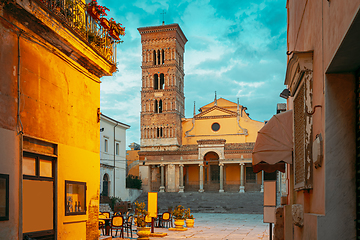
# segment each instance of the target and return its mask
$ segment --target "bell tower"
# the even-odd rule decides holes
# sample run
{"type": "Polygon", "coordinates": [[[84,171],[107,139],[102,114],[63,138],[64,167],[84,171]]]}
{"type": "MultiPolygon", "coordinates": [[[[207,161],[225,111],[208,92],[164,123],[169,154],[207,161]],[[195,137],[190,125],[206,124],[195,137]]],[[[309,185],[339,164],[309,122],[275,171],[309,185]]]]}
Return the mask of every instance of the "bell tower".
{"type": "Polygon", "coordinates": [[[141,149],[145,151],[168,150],[175,150],[181,146],[181,119],[184,115],[184,49],[187,39],[178,24],[163,25],[150,27],[137,28],[141,35],[142,51],[142,66],[141,111],[141,149]]]}

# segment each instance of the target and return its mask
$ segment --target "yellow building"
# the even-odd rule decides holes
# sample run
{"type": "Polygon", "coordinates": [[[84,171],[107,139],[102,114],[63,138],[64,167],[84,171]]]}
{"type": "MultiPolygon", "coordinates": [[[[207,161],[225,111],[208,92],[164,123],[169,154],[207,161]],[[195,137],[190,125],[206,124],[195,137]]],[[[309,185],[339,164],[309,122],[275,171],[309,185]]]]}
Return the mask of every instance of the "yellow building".
{"type": "Polygon", "coordinates": [[[217,191],[221,192],[228,191],[236,191],[240,192],[249,191],[260,191],[262,183],[262,173],[256,174],[253,173],[251,164],[252,160],[251,155],[258,131],[265,123],[257,121],[251,119],[246,112],[246,108],[240,105],[222,98],[220,98],[204,106],[199,109],[200,113],[195,115],[195,108],[193,118],[181,118],[182,140],[182,145],[175,150],[165,150],[148,151],[140,150],[139,154],[140,162],[140,173],[143,183],[144,190],[151,191],[183,192],[184,191],[217,191]]]}
{"type": "Polygon", "coordinates": [[[99,157],[100,77],[111,74],[116,70],[115,43],[109,41],[100,25],[87,14],[85,3],[73,0],[60,2],[56,7],[49,0],[35,1],[14,1],[0,1],[0,156],[0,239],[22,239],[26,237],[33,239],[98,239],[98,217],[100,161],[99,157]],[[89,39],[90,34],[97,34],[99,40],[103,40],[102,45],[96,44],[89,39]]]}

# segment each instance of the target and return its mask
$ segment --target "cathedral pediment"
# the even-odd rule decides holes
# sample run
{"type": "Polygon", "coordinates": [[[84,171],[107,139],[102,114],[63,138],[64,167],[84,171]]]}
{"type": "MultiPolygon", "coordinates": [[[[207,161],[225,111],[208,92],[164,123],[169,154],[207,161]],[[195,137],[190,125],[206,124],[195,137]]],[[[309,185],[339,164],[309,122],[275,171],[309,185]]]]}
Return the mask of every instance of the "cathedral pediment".
{"type": "Polygon", "coordinates": [[[217,106],[213,106],[205,111],[198,114],[194,117],[195,119],[204,118],[225,117],[236,117],[237,115],[237,113],[233,111],[217,106]]]}

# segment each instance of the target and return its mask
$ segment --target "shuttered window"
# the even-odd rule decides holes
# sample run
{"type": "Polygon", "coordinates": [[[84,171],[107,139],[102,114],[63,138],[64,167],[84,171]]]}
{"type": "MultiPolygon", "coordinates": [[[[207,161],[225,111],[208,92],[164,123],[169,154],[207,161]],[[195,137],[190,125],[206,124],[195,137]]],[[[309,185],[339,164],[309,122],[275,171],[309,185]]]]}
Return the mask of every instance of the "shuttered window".
{"type": "Polygon", "coordinates": [[[294,165],[295,181],[295,185],[301,184],[305,184],[305,102],[304,104],[305,98],[305,83],[299,89],[297,94],[294,99],[294,146],[294,165]]]}

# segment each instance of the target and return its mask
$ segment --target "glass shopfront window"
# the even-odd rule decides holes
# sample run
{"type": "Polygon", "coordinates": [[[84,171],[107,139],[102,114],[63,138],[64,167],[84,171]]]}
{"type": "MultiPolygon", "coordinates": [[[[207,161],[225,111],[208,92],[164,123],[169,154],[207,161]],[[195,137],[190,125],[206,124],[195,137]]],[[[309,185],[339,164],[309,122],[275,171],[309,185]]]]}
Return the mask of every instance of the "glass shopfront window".
{"type": "Polygon", "coordinates": [[[66,195],[65,193],[66,198],[65,207],[65,215],[81,215],[86,214],[86,184],[85,182],[65,181],[65,189],[66,195]]]}
{"type": "Polygon", "coordinates": [[[0,221],[7,220],[9,220],[9,175],[4,174],[0,174],[0,221]]]}

